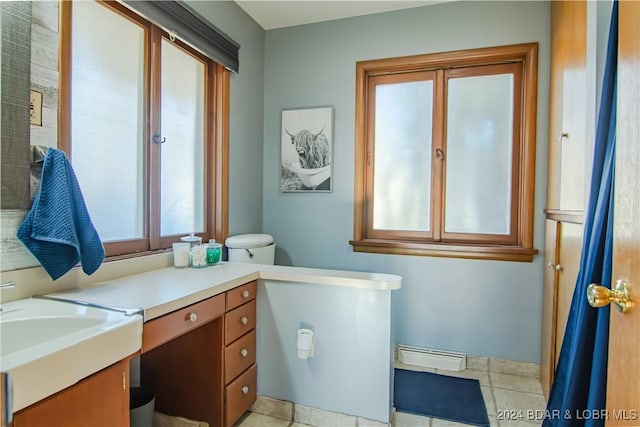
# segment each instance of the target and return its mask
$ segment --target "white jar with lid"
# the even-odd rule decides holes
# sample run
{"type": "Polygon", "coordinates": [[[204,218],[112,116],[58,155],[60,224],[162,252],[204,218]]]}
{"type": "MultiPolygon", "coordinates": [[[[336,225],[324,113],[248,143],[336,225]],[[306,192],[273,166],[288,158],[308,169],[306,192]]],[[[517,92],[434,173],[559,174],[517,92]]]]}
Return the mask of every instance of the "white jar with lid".
{"type": "Polygon", "coordinates": [[[194,246],[202,244],[202,238],[198,236],[195,235],[195,233],[192,233],[187,236],[184,236],[180,238],[181,241],[190,243],[190,247],[193,248],[194,246]]]}

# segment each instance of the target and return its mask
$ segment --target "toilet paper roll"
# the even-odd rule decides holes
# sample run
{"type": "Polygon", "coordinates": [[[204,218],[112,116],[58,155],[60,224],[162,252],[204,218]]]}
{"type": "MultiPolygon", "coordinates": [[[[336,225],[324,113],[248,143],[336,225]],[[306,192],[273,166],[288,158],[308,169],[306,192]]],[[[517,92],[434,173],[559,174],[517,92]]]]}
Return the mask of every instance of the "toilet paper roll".
{"type": "Polygon", "coordinates": [[[297,354],[300,359],[306,359],[313,356],[314,338],[314,333],[312,330],[303,328],[297,331],[297,354]]]}

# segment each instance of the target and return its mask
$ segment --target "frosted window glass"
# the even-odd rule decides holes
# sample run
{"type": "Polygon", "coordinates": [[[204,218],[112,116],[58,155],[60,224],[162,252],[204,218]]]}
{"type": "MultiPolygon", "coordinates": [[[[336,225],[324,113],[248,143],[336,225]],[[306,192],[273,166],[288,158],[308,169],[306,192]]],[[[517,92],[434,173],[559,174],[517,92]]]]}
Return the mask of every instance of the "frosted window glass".
{"type": "Polygon", "coordinates": [[[513,125],[513,76],[508,74],[449,79],[448,84],[446,172],[445,232],[501,234],[510,234],[511,193],[511,172],[513,125]]]}
{"type": "Polygon", "coordinates": [[[144,235],[143,146],[142,142],[143,116],[143,44],[144,30],[132,22],[94,2],[73,2],[72,45],[72,161],[92,219],[102,239],[108,241],[138,238],[144,235]]]}
{"type": "Polygon", "coordinates": [[[373,225],[374,229],[415,231],[430,231],[431,136],[432,126],[433,82],[428,81],[376,85],[375,98],[375,151],[374,174],[374,203],[373,225]]]}
{"type": "Polygon", "coordinates": [[[162,122],[162,137],[166,138],[166,142],[161,146],[161,233],[164,236],[204,231],[204,182],[205,160],[204,149],[205,67],[203,63],[163,39],[162,43],[161,80],[162,100],[161,112],[162,122]]]}

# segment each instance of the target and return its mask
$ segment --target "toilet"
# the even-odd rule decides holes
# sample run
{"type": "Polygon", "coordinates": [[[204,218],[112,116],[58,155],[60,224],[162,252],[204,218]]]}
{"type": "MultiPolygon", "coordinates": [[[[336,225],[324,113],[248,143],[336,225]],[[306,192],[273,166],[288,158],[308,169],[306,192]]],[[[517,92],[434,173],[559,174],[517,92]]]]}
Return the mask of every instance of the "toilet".
{"type": "Polygon", "coordinates": [[[243,234],[228,237],[225,241],[225,245],[228,249],[228,262],[244,262],[262,264],[274,264],[275,252],[275,244],[272,236],[267,234],[243,234]]]}

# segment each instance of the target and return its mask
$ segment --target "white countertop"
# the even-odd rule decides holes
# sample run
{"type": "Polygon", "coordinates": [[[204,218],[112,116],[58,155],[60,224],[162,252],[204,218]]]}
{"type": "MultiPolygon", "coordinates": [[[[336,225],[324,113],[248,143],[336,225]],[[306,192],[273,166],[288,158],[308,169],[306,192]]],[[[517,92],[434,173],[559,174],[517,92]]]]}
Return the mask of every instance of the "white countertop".
{"type": "Polygon", "coordinates": [[[401,288],[401,277],[397,275],[270,265],[224,262],[218,265],[200,269],[190,268],[186,269],[166,268],[116,279],[85,288],[51,294],[47,296],[59,299],[76,301],[103,306],[117,307],[129,310],[142,310],[147,321],[224,292],[247,282],[257,279],[338,286],[343,286],[389,291],[401,288]]]}

